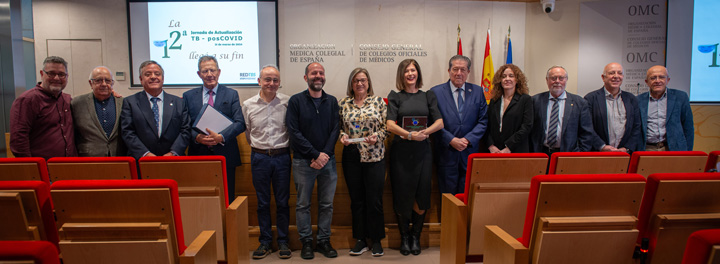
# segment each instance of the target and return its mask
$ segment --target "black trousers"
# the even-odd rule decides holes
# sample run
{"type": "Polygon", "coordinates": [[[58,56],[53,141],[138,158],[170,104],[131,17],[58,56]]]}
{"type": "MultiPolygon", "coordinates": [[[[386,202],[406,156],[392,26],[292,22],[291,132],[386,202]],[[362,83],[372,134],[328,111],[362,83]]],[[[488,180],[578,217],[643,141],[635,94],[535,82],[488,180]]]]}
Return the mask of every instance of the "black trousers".
{"type": "Polygon", "coordinates": [[[383,211],[383,194],[385,178],[385,160],[374,162],[360,162],[360,154],[356,145],[352,144],[344,147],[342,159],[342,166],[351,201],[353,238],[358,239],[370,238],[374,241],[378,241],[385,237],[385,231],[383,211]]]}

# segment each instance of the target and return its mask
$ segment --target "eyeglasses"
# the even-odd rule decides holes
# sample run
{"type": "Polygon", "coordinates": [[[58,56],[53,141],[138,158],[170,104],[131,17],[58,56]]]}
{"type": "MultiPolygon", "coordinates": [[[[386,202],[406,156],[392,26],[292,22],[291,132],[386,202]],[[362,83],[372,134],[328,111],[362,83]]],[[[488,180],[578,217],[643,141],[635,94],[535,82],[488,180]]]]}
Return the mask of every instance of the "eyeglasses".
{"type": "Polygon", "coordinates": [[[355,83],[367,83],[368,81],[368,79],[356,79],[352,82],[355,83]]]}
{"type": "Polygon", "coordinates": [[[668,77],[664,75],[661,75],[657,76],[652,76],[648,78],[652,81],[657,80],[659,79],[660,80],[666,80],[667,78],[668,77]]]}
{"type": "Polygon", "coordinates": [[[218,69],[207,69],[200,71],[201,74],[206,75],[209,73],[212,74],[216,74],[214,73],[218,72],[218,69]]]}
{"type": "Polygon", "coordinates": [[[114,80],[110,79],[98,78],[96,79],[91,79],[91,81],[95,84],[101,84],[106,83],[110,85],[112,85],[114,82],[114,80]]]}
{"type": "Polygon", "coordinates": [[[451,72],[456,73],[467,73],[468,71],[468,69],[466,68],[451,68],[451,72]]]}
{"type": "Polygon", "coordinates": [[[548,77],[549,80],[556,81],[563,81],[567,79],[567,77],[565,76],[552,76],[548,77]]]}
{"type": "Polygon", "coordinates": [[[48,77],[52,79],[56,77],[56,76],[60,78],[60,79],[64,79],[68,77],[68,75],[67,73],[59,72],[48,72],[44,70],[43,71],[48,77]]]}
{"type": "Polygon", "coordinates": [[[279,79],[275,78],[268,78],[270,77],[262,79],[262,81],[269,83],[279,83],[280,81],[279,79]]]}

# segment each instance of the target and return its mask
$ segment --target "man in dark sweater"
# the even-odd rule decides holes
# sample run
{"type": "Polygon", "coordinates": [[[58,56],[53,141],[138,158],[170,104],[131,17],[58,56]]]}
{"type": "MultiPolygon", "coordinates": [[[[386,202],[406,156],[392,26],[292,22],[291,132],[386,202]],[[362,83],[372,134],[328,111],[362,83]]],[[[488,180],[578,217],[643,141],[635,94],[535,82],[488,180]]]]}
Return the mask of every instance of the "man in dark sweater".
{"type": "Polygon", "coordinates": [[[336,98],[326,93],[322,90],[325,83],[325,69],[320,63],[311,63],[306,66],[304,79],[308,84],[307,90],[294,95],[289,99],[286,117],[286,124],[290,137],[290,145],[293,152],[292,170],[297,192],[296,215],[296,223],[300,238],[303,244],[301,255],[303,259],[313,259],[311,216],[310,213],[312,193],[316,179],[318,184],[317,193],[319,207],[318,218],[317,251],[329,258],[337,257],[337,251],[330,245],[331,225],[333,210],[333,201],[337,180],[336,164],[334,156],[334,147],[339,135],[339,107],[336,98]]]}

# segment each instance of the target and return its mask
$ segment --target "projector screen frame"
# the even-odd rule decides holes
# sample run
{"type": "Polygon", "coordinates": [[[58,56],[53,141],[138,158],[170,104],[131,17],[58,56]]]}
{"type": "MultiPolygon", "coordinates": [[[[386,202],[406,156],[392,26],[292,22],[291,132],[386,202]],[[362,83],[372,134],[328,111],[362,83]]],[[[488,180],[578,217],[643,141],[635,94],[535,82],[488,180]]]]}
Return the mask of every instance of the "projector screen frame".
{"type": "MultiPolygon", "coordinates": [[[[205,2],[202,0],[126,0],[126,12],[128,33],[128,46],[130,65],[129,73],[130,89],[143,87],[140,82],[136,82],[135,78],[139,76],[138,70],[133,59],[133,53],[131,15],[130,3],[172,2],[205,2]]],[[[212,0],[209,2],[246,2],[269,3],[273,3],[274,15],[274,49],[272,52],[272,57],[274,61],[268,63],[262,60],[263,52],[259,50],[259,55],[261,58],[259,62],[258,68],[268,64],[274,64],[279,68],[280,60],[279,33],[278,0],[212,0]]],[[[184,88],[195,87],[202,84],[202,80],[198,78],[197,83],[168,84],[164,84],[163,87],[168,88],[184,88]]],[[[226,86],[239,87],[258,87],[258,83],[223,83],[221,79],[220,83],[226,86]]],[[[136,63],[139,65],[144,60],[140,60],[136,63]]],[[[258,28],[262,27],[258,21],[258,28]]],[[[259,48],[264,48],[261,44],[259,48]]],[[[222,65],[220,65],[220,69],[222,69],[222,65]]],[[[196,65],[197,61],[193,64],[196,65]]]]}

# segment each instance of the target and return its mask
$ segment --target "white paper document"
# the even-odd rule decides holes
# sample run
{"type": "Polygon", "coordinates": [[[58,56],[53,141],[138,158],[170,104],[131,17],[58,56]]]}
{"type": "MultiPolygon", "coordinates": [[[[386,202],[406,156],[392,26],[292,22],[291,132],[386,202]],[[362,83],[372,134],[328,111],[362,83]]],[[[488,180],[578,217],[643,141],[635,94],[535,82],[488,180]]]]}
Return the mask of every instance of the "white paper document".
{"type": "Polygon", "coordinates": [[[214,108],[208,105],[207,104],[204,110],[198,119],[194,127],[201,132],[205,134],[208,134],[207,130],[208,128],[214,132],[219,133],[225,129],[233,123],[233,122],[221,113],[214,108]]]}

